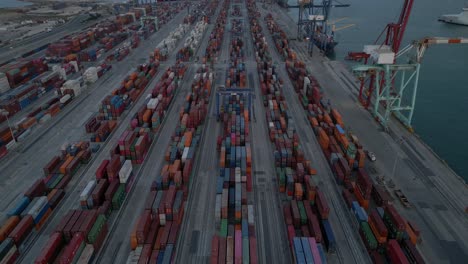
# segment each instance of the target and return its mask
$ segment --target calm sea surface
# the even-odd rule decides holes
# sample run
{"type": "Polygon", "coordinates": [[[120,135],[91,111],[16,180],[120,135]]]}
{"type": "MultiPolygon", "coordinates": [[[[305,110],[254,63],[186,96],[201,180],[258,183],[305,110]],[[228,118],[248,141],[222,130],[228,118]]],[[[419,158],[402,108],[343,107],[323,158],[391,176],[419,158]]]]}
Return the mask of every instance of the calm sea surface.
{"type": "MultiPolygon", "coordinates": [[[[461,176],[468,182],[468,44],[463,45],[444,45],[432,46],[426,51],[421,70],[416,108],[413,120],[413,125],[417,134],[443,159],[461,176]]],[[[362,51],[363,45],[373,43],[384,28],[387,23],[397,21],[404,0],[341,0],[342,3],[350,3],[352,7],[344,8],[335,8],[331,10],[332,20],[346,17],[347,19],[337,23],[337,28],[349,24],[357,24],[353,27],[336,32],[339,43],[336,49],[336,60],[343,60],[348,51],[362,51]]],[[[450,37],[468,37],[468,26],[461,26],[445,24],[437,21],[438,17],[443,14],[459,14],[464,4],[465,0],[415,0],[413,10],[402,45],[402,48],[412,41],[427,36],[450,37]]],[[[291,10],[290,15],[297,17],[297,10],[291,10]]],[[[290,4],[297,1],[290,0],[290,4]]]]}
{"type": "Polygon", "coordinates": [[[32,4],[28,2],[26,2],[14,0],[0,0],[0,8],[20,7],[30,5],[32,4]]]}

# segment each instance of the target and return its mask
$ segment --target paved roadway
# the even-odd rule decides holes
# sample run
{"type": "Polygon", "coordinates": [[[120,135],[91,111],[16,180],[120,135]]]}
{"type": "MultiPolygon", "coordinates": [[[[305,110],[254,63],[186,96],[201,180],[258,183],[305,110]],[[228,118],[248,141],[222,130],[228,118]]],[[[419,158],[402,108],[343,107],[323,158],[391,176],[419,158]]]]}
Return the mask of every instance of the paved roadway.
{"type": "MultiPolygon", "coordinates": [[[[253,114],[253,119],[251,123],[251,128],[253,164],[254,198],[255,218],[258,246],[259,263],[287,263],[292,261],[292,256],[290,251],[287,233],[282,207],[285,196],[279,193],[276,174],[275,164],[273,155],[274,149],[269,137],[267,122],[265,118],[266,114],[263,105],[259,76],[257,72],[257,66],[255,58],[255,51],[254,42],[251,34],[246,5],[244,4],[242,9],[244,20],[244,34],[246,42],[246,71],[248,74],[248,87],[251,87],[255,94],[253,114]]],[[[267,29],[262,24],[262,28],[267,29]]]]}
{"type": "MultiPolygon", "coordinates": [[[[288,77],[281,58],[275,48],[273,41],[262,18],[260,22],[264,30],[273,61],[278,64],[279,76],[284,80],[284,87],[283,87],[285,98],[292,113],[294,123],[297,131],[307,159],[311,160],[318,173],[314,178],[317,185],[323,190],[331,209],[329,220],[334,230],[337,242],[337,255],[328,255],[330,263],[363,263],[370,262],[368,255],[356,229],[351,225],[353,216],[349,211],[343,201],[339,187],[336,183],[332,172],[325,157],[322,152],[300,102],[288,77]]],[[[285,23],[284,20],[287,19],[284,15],[277,16],[283,12],[277,12],[275,16],[277,23],[285,23]]],[[[263,17],[267,14],[260,8],[263,17]]]]}
{"type": "Polygon", "coordinates": [[[461,178],[446,165],[416,134],[412,134],[397,121],[392,118],[389,132],[385,133],[371,115],[357,103],[358,87],[356,80],[345,66],[341,63],[324,58],[317,51],[312,59],[306,57],[306,47],[302,44],[294,44],[300,53],[300,57],[306,61],[309,68],[323,86],[325,95],[332,100],[332,105],[339,109],[346,123],[359,138],[361,143],[376,154],[377,162],[368,166],[372,177],[384,175],[387,180],[392,179],[396,186],[402,190],[413,206],[412,210],[403,208],[396,198],[394,203],[401,214],[407,219],[414,222],[421,230],[423,242],[418,247],[428,262],[439,263],[459,263],[463,259],[468,259],[468,220],[464,211],[468,201],[468,195],[467,186],[461,178]]]}
{"type": "MultiPolygon", "coordinates": [[[[102,249],[94,262],[105,263],[126,263],[130,250],[130,234],[135,223],[143,210],[145,200],[149,192],[151,184],[166,162],[164,159],[165,152],[171,141],[171,137],[178,123],[179,117],[179,109],[183,106],[186,94],[190,91],[193,77],[200,64],[196,63],[191,63],[181,83],[173,100],[173,104],[168,111],[166,120],[171,120],[171,122],[166,122],[162,128],[157,139],[153,144],[150,149],[143,165],[137,175],[137,178],[132,189],[123,206],[117,215],[113,215],[110,221],[113,225],[102,249]]],[[[208,43],[209,33],[214,26],[210,24],[204,34],[196,55],[202,57],[208,43]]],[[[181,41],[177,48],[172,52],[174,52],[168,63],[172,65],[175,61],[175,55],[178,50],[183,47],[183,41],[181,41]]],[[[208,245],[210,251],[211,241],[210,237],[204,245],[208,245]]],[[[200,146],[205,145],[201,142],[200,146]]]]}
{"type": "MultiPolygon", "coordinates": [[[[209,104],[208,113],[203,130],[202,138],[198,149],[189,189],[189,195],[185,205],[184,219],[180,228],[174,258],[175,263],[208,263],[211,252],[211,240],[220,224],[215,222],[215,207],[216,187],[218,172],[218,158],[216,146],[216,139],[220,135],[222,127],[216,120],[214,116],[216,112],[215,95],[215,89],[220,85],[224,85],[225,75],[225,67],[221,68],[215,63],[215,77],[212,88],[212,93],[209,104]]],[[[214,29],[214,24],[211,24],[207,29],[207,38],[205,38],[199,53],[202,57],[205,52],[209,35],[214,29]]],[[[222,51],[226,50],[228,46],[228,33],[225,32],[223,40],[222,51]]],[[[222,3],[221,1],[212,20],[215,22],[221,10],[222,3]]],[[[227,53],[222,53],[219,60],[223,61],[227,59],[227,53]]]]}

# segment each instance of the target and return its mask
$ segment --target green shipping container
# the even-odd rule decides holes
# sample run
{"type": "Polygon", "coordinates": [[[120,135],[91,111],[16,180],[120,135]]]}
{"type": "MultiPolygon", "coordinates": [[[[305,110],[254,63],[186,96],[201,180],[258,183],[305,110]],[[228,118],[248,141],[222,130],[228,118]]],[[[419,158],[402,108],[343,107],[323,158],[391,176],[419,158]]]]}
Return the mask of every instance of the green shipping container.
{"type": "Polygon", "coordinates": [[[303,201],[298,201],[297,204],[299,209],[301,224],[307,224],[307,218],[306,211],[304,206],[303,201]]]}
{"type": "Polygon", "coordinates": [[[373,250],[377,248],[378,244],[376,239],[368,223],[366,222],[361,222],[360,225],[360,227],[363,233],[365,238],[367,241],[367,245],[369,245],[369,248],[373,250]]]}
{"type": "Polygon", "coordinates": [[[117,210],[121,205],[123,201],[125,198],[125,188],[124,184],[120,184],[119,187],[114,195],[112,199],[112,208],[113,210],[117,210]]]}
{"type": "Polygon", "coordinates": [[[222,237],[227,237],[228,224],[228,220],[227,219],[223,219],[221,220],[220,235],[222,237]]]}
{"type": "Polygon", "coordinates": [[[249,243],[249,239],[248,237],[244,237],[242,243],[242,257],[243,261],[242,262],[243,264],[247,264],[250,263],[249,243]]]}
{"type": "Polygon", "coordinates": [[[92,244],[93,244],[101,231],[103,226],[106,222],[106,217],[102,215],[98,215],[98,216],[94,224],[87,237],[89,243],[92,244]]]}

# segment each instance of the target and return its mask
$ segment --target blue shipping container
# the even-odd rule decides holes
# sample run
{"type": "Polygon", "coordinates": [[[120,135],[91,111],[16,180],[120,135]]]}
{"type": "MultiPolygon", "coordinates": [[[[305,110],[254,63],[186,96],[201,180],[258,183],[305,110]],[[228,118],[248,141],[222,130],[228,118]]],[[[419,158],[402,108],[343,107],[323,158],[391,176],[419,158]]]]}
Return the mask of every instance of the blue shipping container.
{"type": "Polygon", "coordinates": [[[29,205],[30,201],[28,197],[25,196],[24,195],[16,205],[15,207],[10,210],[7,214],[9,217],[15,215],[20,215],[27,206],[29,205]]]}
{"type": "Polygon", "coordinates": [[[302,237],[301,240],[302,245],[306,262],[308,264],[314,264],[312,252],[311,250],[309,241],[307,237],[302,237]]]}
{"type": "Polygon", "coordinates": [[[328,220],[321,220],[322,227],[324,236],[323,236],[325,244],[327,248],[329,253],[334,253],[336,250],[336,242],[334,234],[330,224],[328,220]]]}

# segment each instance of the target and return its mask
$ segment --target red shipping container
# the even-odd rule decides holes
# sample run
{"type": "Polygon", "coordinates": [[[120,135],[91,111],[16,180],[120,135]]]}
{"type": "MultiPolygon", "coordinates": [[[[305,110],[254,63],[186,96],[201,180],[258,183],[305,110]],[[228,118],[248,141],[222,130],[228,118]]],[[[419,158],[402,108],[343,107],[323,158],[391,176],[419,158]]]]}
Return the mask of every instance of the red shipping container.
{"type": "Polygon", "coordinates": [[[227,247],[226,238],[222,237],[219,237],[219,249],[218,264],[225,264],[226,262],[227,247]]]}
{"type": "Polygon", "coordinates": [[[12,239],[18,247],[21,243],[30,233],[34,226],[34,222],[32,216],[30,215],[26,215],[26,216],[22,218],[18,224],[9,235],[8,237],[12,238],[12,239]]]}
{"type": "Polygon", "coordinates": [[[71,240],[73,236],[72,237],[71,231],[73,227],[78,220],[82,212],[81,210],[77,210],[77,212],[76,210],[63,230],[64,237],[66,241],[70,241],[71,240]]]}
{"type": "Polygon", "coordinates": [[[138,264],[144,264],[148,263],[149,260],[151,256],[152,250],[151,245],[144,245],[139,259],[138,264]]]}
{"type": "Polygon", "coordinates": [[[218,263],[219,245],[219,239],[217,235],[214,235],[212,240],[211,247],[210,264],[216,264],[218,263]]]}
{"type": "Polygon", "coordinates": [[[78,233],[73,236],[73,237],[70,242],[66,247],[64,251],[59,260],[59,264],[67,264],[71,263],[78,251],[82,243],[84,243],[84,237],[82,233],[78,233]]]}
{"type": "Polygon", "coordinates": [[[102,161],[100,165],[96,171],[96,179],[98,180],[103,178],[107,178],[107,170],[106,170],[108,165],[110,161],[106,159],[102,161]]]}
{"type": "Polygon", "coordinates": [[[168,244],[175,244],[177,239],[179,228],[179,224],[175,222],[173,222],[171,228],[168,240],[168,244]]]}
{"type": "Polygon", "coordinates": [[[72,236],[78,232],[80,232],[80,228],[83,223],[87,217],[88,215],[88,211],[86,210],[84,211],[82,211],[82,212],[70,231],[72,236]]]}
{"type": "Polygon", "coordinates": [[[34,184],[26,191],[24,195],[31,199],[31,200],[36,197],[44,195],[47,189],[43,179],[37,179],[34,184]]]}
{"type": "Polygon", "coordinates": [[[61,160],[59,156],[55,156],[43,169],[45,177],[46,176],[49,174],[53,173],[53,172],[57,167],[60,164],[61,160]]]}
{"type": "Polygon", "coordinates": [[[171,226],[172,228],[172,223],[171,221],[167,221],[161,237],[160,244],[161,249],[164,249],[167,243],[169,237],[171,226]]]}
{"type": "Polygon", "coordinates": [[[252,264],[256,264],[258,263],[257,248],[257,242],[256,237],[251,236],[250,238],[249,236],[250,244],[249,242],[250,251],[249,249],[250,257],[250,263],[252,264]]]}
{"type": "Polygon", "coordinates": [[[75,212],[75,210],[70,210],[72,211],[68,211],[67,214],[64,215],[58,225],[56,226],[55,231],[56,232],[64,233],[63,232],[63,231],[65,227],[68,223],[72,217],[75,212]]]}
{"type": "Polygon", "coordinates": [[[42,250],[40,254],[36,259],[34,263],[35,264],[43,264],[52,263],[57,256],[61,249],[63,245],[63,238],[61,233],[57,232],[54,232],[50,237],[44,248],[42,250]]]}
{"type": "Polygon", "coordinates": [[[330,209],[324,195],[323,194],[318,188],[316,191],[316,202],[315,200],[318,210],[319,214],[321,219],[327,219],[329,214],[330,209]]]}
{"type": "Polygon", "coordinates": [[[157,234],[159,229],[159,221],[156,217],[151,223],[151,225],[147,236],[145,242],[145,244],[153,245],[156,239],[157,234]]]}
{"type": "Polygon", "coordinates": [[[137,244],[141,245],[145,243],[146,235],[148,234],[150,226],[151,226],[151,211],[147,210],[145,210],[139,219],[136,231],[137,244]]]}
{"type": "Polygon", "coordinates": [[[89,210],[87,214],[85,219],[80,226],[79,231],[82,232],[85,237],[87,237],[88,234],[91,230],[96,220],[98,213],[97,215],[97,210],[93,209],[95,210],[89,210]]]}
{"type": "Polygon", "coordinates": [[[409,264],[409,263],[402,250],[400,246],[396,240],[392,239],[388,241],[387,248],[387,255],[389,258],[392,264],[409,264]]]}
{"type": "Polygon", "coordinates": [[[106,200],[108,201],[112,201],[112,198],[116,191],[117,191],[120,184],[120,182],[116,180],[115,181],[111,181],[111,182],[104,195],[106,200]]]}

